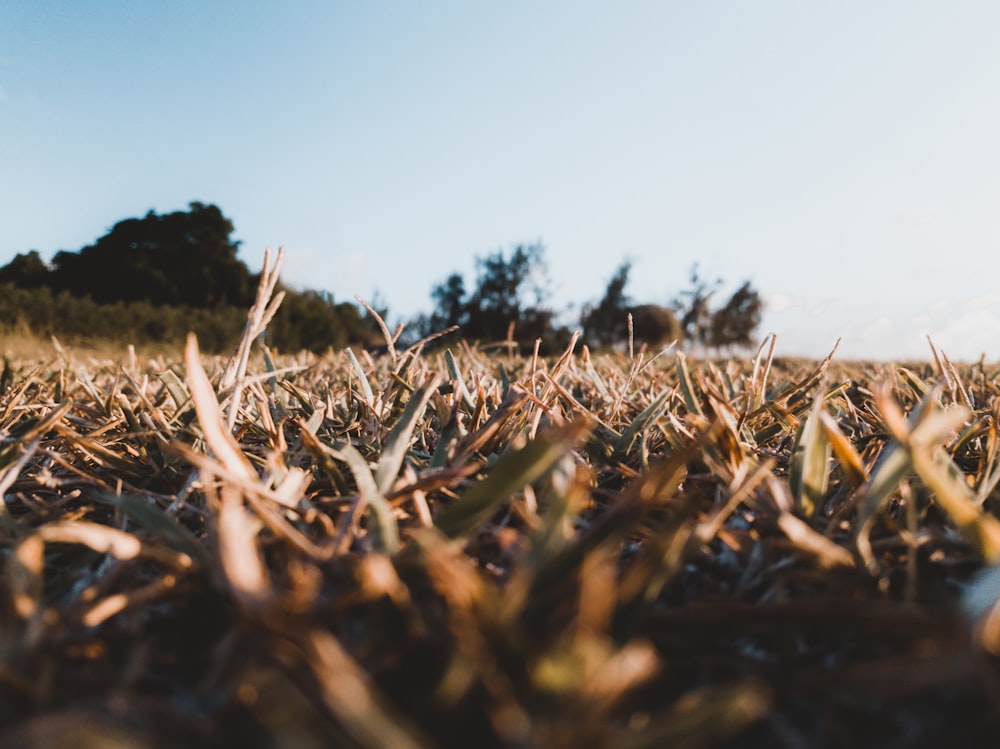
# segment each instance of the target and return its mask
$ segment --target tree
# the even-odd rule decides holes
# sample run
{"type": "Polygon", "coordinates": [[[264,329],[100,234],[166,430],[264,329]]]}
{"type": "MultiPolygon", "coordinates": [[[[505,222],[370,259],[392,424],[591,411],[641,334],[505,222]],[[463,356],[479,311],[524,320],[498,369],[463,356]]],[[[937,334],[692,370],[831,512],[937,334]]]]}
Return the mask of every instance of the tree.
{"type": "MultiPolygon", "coordinates": [[[[203,347],[210,350],[229,345],[246,321],[246,309],[252,302],[258,279],[237,257],[239,243],[231,239],[234,227],[217,206],[192,201],[188,210],[121,220],[93,244],[75,252],[61,251],[48,266],[35,250],[19,255],[1,269],[0,324],[25,325],[40,334],[54,333],[139,343],[145,341],[182,341],[189,330],[195,330],[203,347]]],[[[305,348],[318,352],[354,343],[369,344],[380,339],[373,318],[351,303],[336,303],[329,293],[282,288],[286,297],[267,333],[274,346],[288,352],[305,348]]],[[[384,319],[387,310],[376,301],[372,306],[384,319]]]]}
{"type": "Polygon", "coordinates": [[[683,330],[680,322],[672,310],[658,305],[646,304],[634,307],[629,310],[633,318],[633,338],[636,343],[656,346],[683,340],[683,330]]]}
{"type": "Polygon", "coordinates": [[[723,281],[718,278],[712,281],[707,281],[700,273],[696,262],[689,271],[689,288],[680,292],[673,301],[672,305],[680,317],[680,322],[685,338],[691,341],[706,345],[709,339],[711,320],[711,314],[709,306],[710,299],[723,281]]]}
{"type": "Polygon", "coordinates": [[[716,311],[711,318],[709,345],[719,348],[733,346],[749,346],[753,344],[753,335],[761,320],[764,304],[759,294],[747,280],[730,298],[723,307],[716,311]]]}
{"type": "Polygon", "coordinates": [[[421,330],[428,333],[456,324],[460,325],[465,338],[488,342],[505,340],[509,329],[513,323],[515,340],[527,348],[539,337],[550,347],[565,333],[554,325],[555,314],[546,304],[549,294],[548,274],[542,244],[517,245],[508,253],[498,250],[484,257],[476,257],[477,276],[475,290],[467,295],[464,277],[454,272],[442,283],[433,288],[431,294],[436,307],[430,316],[420,321],[421,330]]]}
{"type": "Polygon", "coordinates": [[[608,283],[603,298],[595,305],[586,305],[583,309],[580,322],[588,341],[596,345],[605,346],[625,340],[627,335],[627,317],[631,300],[625,293],[631,269],[631,262],[625,261],[618,268],[608,283]]]}
{"type": "Polygon", "coordinates": [[[627,261],[621,264],[609,281],[602,299],[595,305],[585,305],[581,319],[581,324],[587,334],[587,342],[601,346],[607,346],[624,343],[628,337],[628,316],[632,315],[632,333],[634,342],[654,346],[683,338],[683,331],[677,317],[670,309],[654,304],[635,305],[625,292],[632,264],[627,261]]]}
{"type": "Polygon", "coordinates": [[[9,264],[0,269],[0,283],[11,283],[21,288],[28,289],[39,288],[46,285],[46,280],[50,272],[50,268],[41,258],[37,250],[30,250],[30,252],[17,254],[9,264]]]}
{"type": "Polygon", "coordinates": [[[431,294],[436,304],[427,324],[430,328],[426,333],[430,334],[454,325],[465,325],[467,314],[464,279],[460,273],[452,273],[444,282],[434,287],[431,294]]]}
{"type": "Polygon", "coordinates": [[[237,258],[238,242],[231,239],[234,226],[216,206],[192,202],[188,210],[159,215],[150,210],[142,219],[132,218],[118,222],[108,233],[77,253],[62,251],[55,255],[47,285],[55,291],[66,291],[77,296],[89,296],[99,303],[145,300],[158,305],[183,305],[192,307],[245,306],[253,301],[254,279],[244,264],[237,258]]]}
{"type": "Polygon", "coordinates": [[[505,337],[511,323],[520,328],[519,339],[540,337],[545,331],[538,329],[540,323],[545,328],[544,311],[541,307],[547,295],[547,269],[544,259],[544,247],[539,243],[527,245],[516,245],[508,257],[500,250],[476,260],[478,271],[476,288],[467,305],[466,335],[484,340],[499,340],[505,337]]]}
{"type": "Polygon", "coordinates": [[[285,289],[285,299],[267,330],[267,340],[275,349],[286,352],[307,349],[320,354],[329,348],[340,349],[351,344],[373,345],[379,340],[356,305],[346,302],[337,303],[331,293],[310,290],[296,291],[285,289]]]}

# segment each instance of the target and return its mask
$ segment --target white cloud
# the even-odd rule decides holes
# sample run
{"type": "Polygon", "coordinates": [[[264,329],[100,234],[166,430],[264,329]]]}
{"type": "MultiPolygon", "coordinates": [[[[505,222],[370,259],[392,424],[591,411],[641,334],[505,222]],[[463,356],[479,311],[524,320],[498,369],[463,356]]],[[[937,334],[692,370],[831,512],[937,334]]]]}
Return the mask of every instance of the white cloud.
{"type": "Polygon", "coordinates": [[[988,361],[1000,361],[1000,299],[995,295],[983,295],[957,304],[932,303],[915,316],[907,318],[885,315],[868,322],[855,322],[844,327],[841,353],[846,358],[880,359],[926,359],[931,355],[928,337],[939,351],[944,351],[952,360],[975,361],[985,354],[988,361]]]}
{"type": "Polygon", "coordinates": [[[987,359],[993,361],[1000,360],[1000,313],[995,309],[978,308],[969,304],[970,308],[963,315],[941,321],[937,327],[930,334],[936,345],[954,359],[974,360],[985,354],[987,359]]]}
{"type": "Polygon", "coordinates": [[[781,315],[788,313],[792,313],[798,316],[805,315],[811,318],[820,318],[825,316],[833,309],[835,300],[828,298],[817,299],[813,298],[807,298],[801,295],[778,292],[764,293],[765,310],[768,314],[781,315]]]}
{"type": "Polygon", "coordinates": [[[804,301],[801,296],[785,294],[778,291],[774,293],[768,293],[764,295],[765,306],[768,312],[775,314],[781,314],[785,312],[799,308],[803,305],[804,301]]]}
{"type": "Polygon", "coordinates": [[[825,356],[839,336],[842,340],[836,358],[887,361],[916,360],[925,361],[931,357],[929,338],[937,349],[944,352],[954,361],[976,361],[983,355],[990,361],[1000,362],[1000,295],[992,292],[965,299],[938,299],[916,309],[893,306],[870,305],[867,310],[845,304],[809,303],[789,295],[777,295],[776,304],[766,309],[761,332],[775,332],[778,337],[778,348],[784,355],[798,355],[816,358],[825,356]]]}

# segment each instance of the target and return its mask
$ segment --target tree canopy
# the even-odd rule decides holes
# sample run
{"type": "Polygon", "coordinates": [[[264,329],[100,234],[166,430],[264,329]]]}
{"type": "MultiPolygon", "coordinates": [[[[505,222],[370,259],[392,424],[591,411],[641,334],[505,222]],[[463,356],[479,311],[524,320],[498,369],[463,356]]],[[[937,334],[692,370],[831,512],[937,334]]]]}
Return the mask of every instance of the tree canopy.
{"type": "Polygon", "coordinates": [[[151,211],[142,218],[130,218],[116,223],[110,231],[95,242],[77,252],[61,251],[53,259],[48,286],[57,292],[66,291],[76,296],[89,296],[97,303],[112,303],[118,301],[147,301],[155,305],[180,305],[193,307],[244,306],[252,302],[255,286],[253,276],[237,255],[239,243],[229,238],[235,228],[218,207],[192,201],[188,210],[162,214],[151,211]]]}
{"type": "MultiPolygon", "coordinates": [[[[187,210],[121,220],[95,242],[76,252],[60,251],[47,264],[35,249],[17,255],[0,270],[0,282],[8,291],[0,300],[0,323],[23,325],[44,333],[83,332],[93,338],[164,341],[180,339],[194,326],[216,340],[225,340],[253,300],[258,279],[238,257],[239,242],[233,239],[234,225],[216,205],[192,202],[187,210]],[[57,305],[64,313],[52,314],[57,305]]],[[[460,272],[453,272],[431,290],[432,312],[415,320],[417,329],[426,336],[457,324],[465,338],[484,344],[516,345],[529,352],[540,339],[542,354],[561,350],[570,334],[551,305],[551,283],[542,242],[517,244],[476,258],[474,284],[470,286],[460,272]]],[[[637,304],[626,292],[632,265],[627,260],[616,269],[599,301],[584,305],[578,321],[590,346],[617,346],[628,340],[630,314],[635,343],[653,345],[682,340],[714,349],[751,345],[764,308],[760,296],[747,280],[721,307],[711,304],[723,281],[706,279],[695,264],[689,271],[688,286],[675,295],[670,308],[650,303],[637,304]]],[[[374,318],[352,303],[337,303],[328,291],[297,291],[283,287],[286,298],[267,334],[273,346],[285,350],[339,348],[352,343],[371,344],[380,340],[374,318]]]]}
{"type": "Polygon", "coordinates": [[[609,346],[624,344],[629,338],[628,322],[631,315],[633,343],[655,345],[682,340],[683,330],[676,316],[670,309],[654,304],[636,304],[625,292],[631,270],[631,262],[627,261],[620,265],[608,283],[603,297],[598,303],[585,305],[580,320],[587,343],[599,346],[609,346]]]}
{"type": "Polygon", "coordinates": [[[431,296],[435,303],[432,313],[418,323],[427,334],[454,325],[459,325],[465,337],[485,343],[505,341],[513,325],[513,339],[527,349],[540,337],[545,347],[559,346],[554,312],[548,305],[550,293],[544,246],[540,243],[514,245],[507,254],[501,250],[476,258],[477,275],[475,287],[471,293],[467,293],[464,276],[454,272],[432,289],[431,296]]]}
{"type": "Polygon", "coordinates": [[[608,283],[604,295],[600,301],[595,304],[588,304],[584,306],[581,317],[581,325],[585,333],[587,342],[596,345],[605,346],[624,341],[627,335],[627,316],[632,303],[630,298],[625,292],[631,270],[631,262],[627,261],[620,265],[608,283]]]}
{"type": "MultiPolygon", "coordinates": [[[[454,272],[432,288],[433,312],[417,319],[420,330],[427,335],[457,324],[465,338],[487,344],[505,341],[513,325],[513,339],[522,350],[532,347],[536,339],[542,338],[542,352],[559,350],[569,335],[569,329],[558,324],[550,300],[550,282],[542,244],[514,245],[507,254],[500,250],[476,259],[477,274],[475,287],[470,292],[461,273],[454,272]]],[[[677,293],[669,307],[651,303],[637,303],[626,291],[632,266],[627,260],[614,271],[600,300],[584,305],[578,320],[587,344],[599,347],[620,346],[628,341],[630,315],[634,344],[655,346],[676,341],[718,349],[751,345],[762,314],[763,302],[749,281],[744,282],[728,301],[718,308],[711,303],[723,279],[707,280],[695,264],[689,271],[687,286],[677,293]]]]}
{"type": "Polygon", "coordinates": [[[50,268],[42,259],[37,250],[31,250],[25,253],[18,253],[10,263],[0,269],[0,283],[13,284],[22,289],[33,289],[49,285],[50,268]]]}
{"type": "MultiPolygon", "coordinates": [[[[0,300],[0,322],[25,326],[38,333],[141,342],[182,341],[188,330],[196,329],[204,346],[227,345],[238,334],[255,294],[258,279],[238,257],[239,242],[232,239],[233,224],[216,205],[192,202],[188,210],[162,214],[150,211],[143,217],[120,220],[103,236],[77,252],[59,251],[48,265],[35,250],[20,254],[0,270],[0,284],[7,284],[8,291],[0,300]],[[63,312],[56,316],[51,312],[56,306],[63,312]]],[[[352,343],[372,343],[375,328],[353,303],[336,303],[328,292],[284,289],[286,298],[268,332],[272,345],[282,350],[339,348],[352,343]]]]}
{"type": "Polygon", "coordinates": [[[733,294],[725,304],[713,314],[709,331],[708,344],[716,348],[722,348],[734,346],[749,346],[753,344],[754,333],[760,324],[764,305],[759,293],[748,282],[744,282],[733,294]]]}

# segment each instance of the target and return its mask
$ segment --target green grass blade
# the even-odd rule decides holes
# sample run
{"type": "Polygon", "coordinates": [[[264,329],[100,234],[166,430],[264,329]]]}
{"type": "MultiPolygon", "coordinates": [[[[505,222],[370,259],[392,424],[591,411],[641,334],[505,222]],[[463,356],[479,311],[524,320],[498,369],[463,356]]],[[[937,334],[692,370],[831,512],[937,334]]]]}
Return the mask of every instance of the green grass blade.
{"type": "Polygon", "coordinates": [[[539,436],[520,449],[508,451],[501,456],[487,476],[469,489],[454,503],[439,513],[435,519],[435,526],[446,535],[454,537],[469,531],[479,523],[489,518],[498,507],[520,489],[544,476],[590,429],[589,425],[578,421],[551,430],[539,436]]]}
{"type": "Polygon", "coordinates": [[[120,508],[146,530],[154,534],[169,548],[187,555],[201,564],[206,564],[211,560],[205,547],[192,532],[178,522],[174,517],[139,497],[125,494],[117,495],[100,492],[93,495],[97,501],[120,508]]]}
{"type": "Polygon", "coordinates": [[[365,508],[371,510],[375,523],[373,530],[373,545],[377,551],[391,555],[399,549],[399,531],[391,506],[379,489],[366,460],[356,448],[348,443],[338,448],[330,448],[330,454],[347,464],[358,488],[359,501],[363,503],[365,508]]]}
{"type": "Polygon", "coordinates": [[[945,511],[961,532],[977,550],[987,564],[1000,564],[1000,521],[993,517],[982,513],[975,500],[972,490],[966,482],[963,474],[941,446],[932,450],[914,445],[911,455],[914,469],[924,483],[934,494],[934,499],[945,511]]]}
{"type": "Polygon", "coordinates": [[[914,472],[916,459],[921,462],[922,478],[927,484],[927,477],[943,490],[944,506],[952,500],[951,505],[959,516],[951,518],[960,525],[969,520],[962,500],[958,498],[953,483],[942,475],[943,466],[935,466],[931,454],[942,445],[967,418],[966,409],[957,406],[942,410],[938,402],[939,387],[929,391],[905,421],[898,406],[888,395],[883,395],[880,401],[883,419],[895,437],[884,449],[867,484],[862,489],[862,498],[856,523],[855,540],[859,553],[872,573],[878,572],[870,542],[870,533],[880,511],[896,492],[901,482],[914,472]]]}
{"type": "Polygon", "coordinates": [[[704,416],[704,412],[701,406],[700,400],[694,386],[691,374],[687,364],[686,357],[682,352],[678,351],[675,356],[677,373],[680,387],[685,404],[689,412],[697,415],[704,416]]]}
{"type": "Polygon", "coordinates": [[[449,376],[462,400],[470,410],[475,408],[475,401],[471,396],[465,383],[456,359],[451,350],[447,349],[444,354],[445,361],[449,376]]]}
{"type": "Polygon", "coordinates": [[[659,396],[645,409],[637,416],[617,441],[616,445],[611,458],[612,462],[619,462],[625,459],[641,432],[657,419],[666,408],[670,393],[665,391],[659,396]]]}
{"type": "Polygon", "coordinates": [[[383,494],[389,491],[393,482],[397,477],[411,443],[414,431],[427,405],[441,381],[440,375],[435,374],[415,393],[411,396],[398,421],[391,431],[383,447],[382,454],[374,476],[374,480],[379,492],[383,494]]]}
{"type": "Polygon", "coordinates": [[[822,394],[816,398],[808,416],[799,426],[792,450],[789,467],[789,481],[793,496],[798,506],[806,516],[812,516],[820,506],[828,488],[831,445],[822,426],[821,415],[824,400],[822,394]]]}

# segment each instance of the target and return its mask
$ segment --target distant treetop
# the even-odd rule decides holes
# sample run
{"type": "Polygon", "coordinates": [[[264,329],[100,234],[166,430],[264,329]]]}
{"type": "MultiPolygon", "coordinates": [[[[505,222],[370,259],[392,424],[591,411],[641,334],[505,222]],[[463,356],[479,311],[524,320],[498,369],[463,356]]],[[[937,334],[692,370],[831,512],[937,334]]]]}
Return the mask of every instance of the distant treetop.
{"type": "Polygon", "coordinates": [[[47,285],[55,291],[67,291],[75,296],[89,296],[97,303],[144,300],[159,305],[180,305],[193,307],[242,306],[251,303],[254,287],[253,275],[237,256],[239,243],[231,239],[233,224],[215,205],[192,202],[188,210],[162,214],[150,211],[142,218],[131,218],[116,223],[109,233],[78,252],[60,251],[53,259],[47,285]]]}
{"type": "MultiPolygon", "coordinates": [[[[77,252],[59,251],[48,265],[35,249],[18,255],[0,270],[0,283],[15,287],[0,300],[0,325],[21,322],[40,335],[84,331],[93,337],[111,339],[127,338],[129,342],[181,340],[191,328],[218,341],[235,323],[234,336],[245,319],[245,309],[252,303],[258,279],[237,256],[239,243],[231,238],[235,226],[216,205],[192,202],[188,210],[162,214],[149,211],[144,217],[121,220],[105,235],[77,252]],[[52,316],[53,304],[65,310],[67,314],[52,316]],[[109,306],[126,304],[109,312],[109,306]]],[[[295,291],[285,288],[284,303],[268,330],[270,344],[280,351],[295,351],[306,348],[318,352],[355,343],[372,343],[374,326],[353,303],[337,303],[329,293],[312,291],[295,291]]]]}

